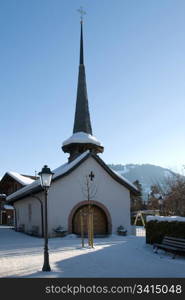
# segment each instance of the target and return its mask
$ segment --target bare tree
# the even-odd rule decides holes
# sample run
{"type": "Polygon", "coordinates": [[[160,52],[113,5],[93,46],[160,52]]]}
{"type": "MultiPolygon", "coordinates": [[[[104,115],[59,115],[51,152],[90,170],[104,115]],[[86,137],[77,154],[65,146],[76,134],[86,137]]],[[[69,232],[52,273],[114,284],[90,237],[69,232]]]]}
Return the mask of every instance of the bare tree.
{"type": "Polygon", "coordinates": [[[149,195],[148,196],[148,201],[147,208],[150,210],[159,210],[161,214],[162,212],[164,195],[162,190],[159,184],[153,184],[151,187],[151,191],[149,195]]]}
{"type": "Polygon", "coordinates": [[[82,191],[84,196],[86,200],[90,201],[95,199],[97,192],[97,185],[96,185],[94,180],[91,175],[91,178],[89,177],[90,175],[89,173],[89,175],[85,175],[84,177],[84,181],[82,187],[82,191]]]}
{"type": "Polygon", "coordinates": [[[184,176],[179,176],[181,175],[177,176],[168,182],[169,187],[168,192],[165,197],[164,200],[164,209],[166,214],[168,215],[172,215],[185,216],[185,180],[184,176]]]}
{"type": "Polygon", "coordinates": [[[131,200],[131,209],[132,213],[134,211],[138,211],[143,209],[144,207],[143,196],[142,189],[143,191],[142,186],[142,184],[138,181],[140,180],[137,180],[132,183],[138,188],[138,189],[140,193],[139,195],[135,196],[132,195],[131,200]]]}
{"type": "MultiPolygon", "coordinates": [[[[91,202],[91,201],[95,199],[97,192],[97,185],[95,184],[94,177],[95,177],[93,173],[91,172],[89,175],[85,175],[84,180],[82,187],[82,191],[85,198],[88,202],[88,216],[87,220],[88,236],[88,243],[90,247],[93,247],[94,235],[93,216],[93,206],[91,202]]],[[[83,233],[84,235],[83,229],[83,225],[81,223],[81,227],[82,233],[81,231],[82,237],[82,244],[84,244],[83,239],[83,233]]],[[[83,220],[83,212],[81,212],[81,222],[84,223],[83,220]]]]}

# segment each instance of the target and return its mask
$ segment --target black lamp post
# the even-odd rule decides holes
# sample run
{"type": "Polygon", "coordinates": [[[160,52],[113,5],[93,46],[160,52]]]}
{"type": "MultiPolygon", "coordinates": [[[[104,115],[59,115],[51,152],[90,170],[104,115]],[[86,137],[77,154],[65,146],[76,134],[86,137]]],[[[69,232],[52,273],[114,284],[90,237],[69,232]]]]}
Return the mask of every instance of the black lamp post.
{"type": "Polygon", "coordinates": [[[46,164],[42,169],[42,171],[37,174],[40,176],[40,180],[42,188],[44,189],[45,199],[45,214],[44,239],[45,240],[44,247],[44,262],[43,266],[42,271],[51,271],[51,269],[49,263],[48,243],[48,221],[47,206],[47,202],[48,190],[51,184],[51,180],[54,173],[52,173],[50,169],[46,164]]]}

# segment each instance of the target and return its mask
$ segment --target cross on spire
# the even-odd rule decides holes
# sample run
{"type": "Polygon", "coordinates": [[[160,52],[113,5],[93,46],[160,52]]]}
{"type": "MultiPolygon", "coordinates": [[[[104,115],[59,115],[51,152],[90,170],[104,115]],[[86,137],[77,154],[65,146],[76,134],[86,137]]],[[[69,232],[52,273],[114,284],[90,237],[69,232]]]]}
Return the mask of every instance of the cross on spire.
{"type": "Polygon", "coordinates": [[[83,22],[83,18],[86,13],[87,12],[83,10],[83,7],[81,7],[77,10],[80,14],[81,24],[83,22]]]}

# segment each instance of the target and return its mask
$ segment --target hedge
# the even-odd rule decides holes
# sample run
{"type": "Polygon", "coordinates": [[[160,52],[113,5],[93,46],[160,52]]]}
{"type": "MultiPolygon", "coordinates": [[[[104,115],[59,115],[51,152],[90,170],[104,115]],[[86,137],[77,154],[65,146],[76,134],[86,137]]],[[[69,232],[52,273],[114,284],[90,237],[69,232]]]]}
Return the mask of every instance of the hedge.
{"type": "Polygon", "coordinates": [[[158,221],[154,220],[146,223],[146,243],[152,244],[155,243],[160,243],[165,235],[173,237],[181,238],[185,238],[185,222],[173,221],[169,222],[167,221],[158,221]]]}

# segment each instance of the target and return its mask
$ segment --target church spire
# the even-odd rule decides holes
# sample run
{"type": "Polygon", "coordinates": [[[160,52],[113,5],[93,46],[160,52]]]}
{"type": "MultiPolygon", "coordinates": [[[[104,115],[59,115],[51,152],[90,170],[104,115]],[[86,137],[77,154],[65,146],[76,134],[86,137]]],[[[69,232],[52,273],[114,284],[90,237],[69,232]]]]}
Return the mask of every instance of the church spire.
{"type": "Polygon", "coordinates": [[[80,44],[80,65],[84,65],[84,61],[83,50],[83,21],[81,21],[81,29],[80,44]]]}
{"type": "Polygon", "coordinates": [[[62,150],[70,154],[69,161],[73,160],[79,155],[88,150],[97,153],[102,153],[104,149],[100,142],[92,135],[92,131],[91,124],[89,109],[87,92],[86,79],[85,69],[84,62],[83,36],[83,16],[85,13],[81,7],[78,11],[79,11],[81,15],[81,22],[80,45],[80,52],[79,69],[77,89],[77,94],[75,114],[73,130],[73,135],[65,141],[64,141],[62,146],[62,150]]]}
{"type": "Polygon", "coordinates": [[[89,109],[87,92],[86,79],[85,69],[84,62],[83,40],[83,22],[81,19],[81,26],[80,47],[80,59],[79,72],[78,79],[77,94],[76,107],[74,123],[73,133],[80,132],[85,132],[89,134],[92,134],[91,122],[90,117],[89,109]]]}
{"type": "Polygon", "coordinates": [[[81,21],[80,20],[81,28],[80,43],[80,65],[84,65],[84,61],[83,50],[83,17],[86,13],[81,6],[80,9],[76,10],[80,13],[80,17],[81,21]]]}

